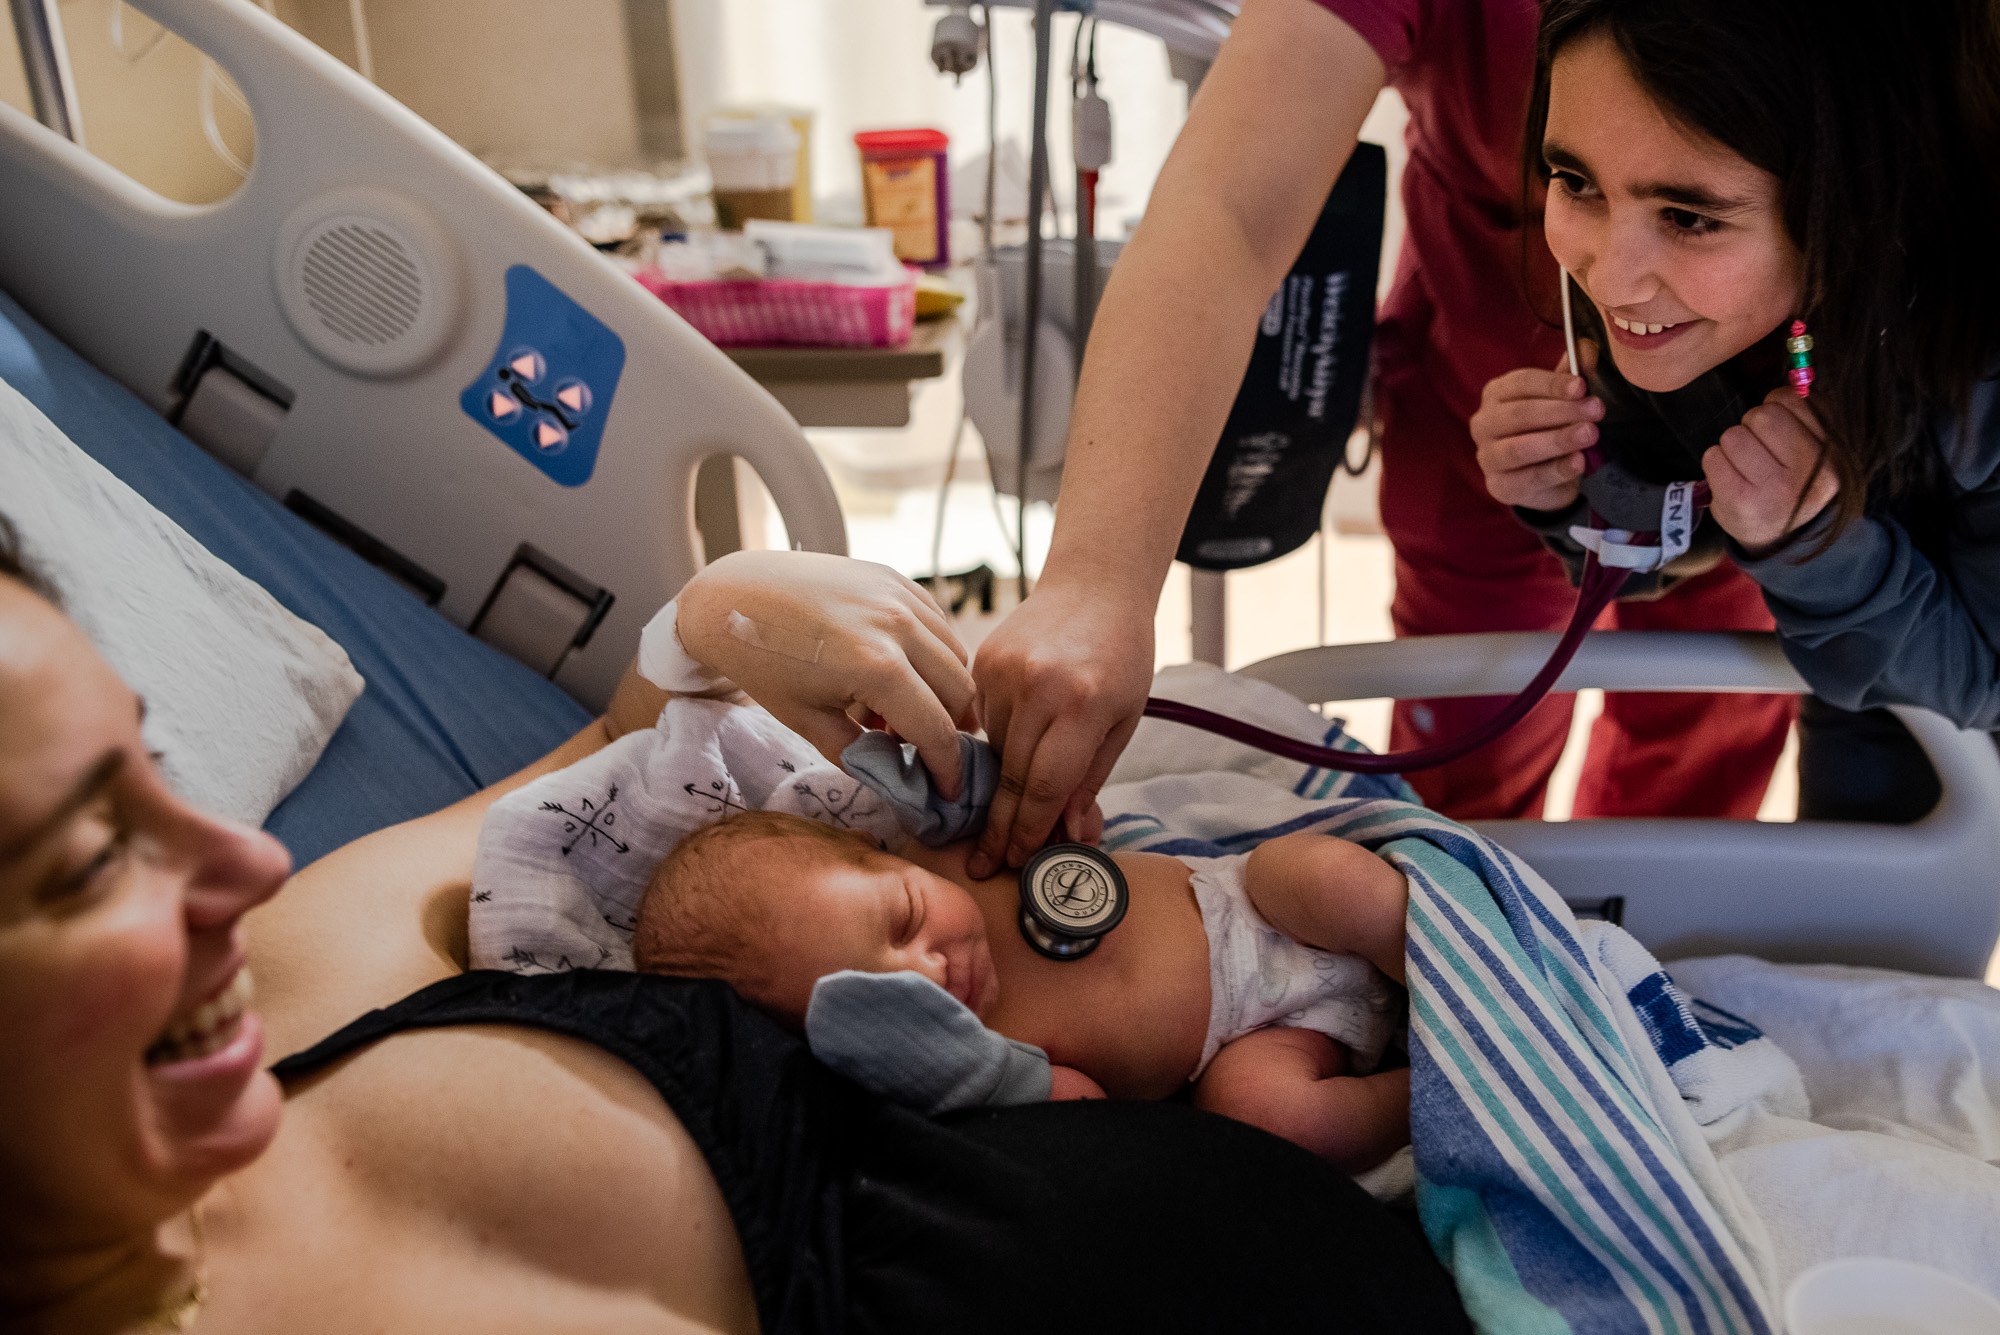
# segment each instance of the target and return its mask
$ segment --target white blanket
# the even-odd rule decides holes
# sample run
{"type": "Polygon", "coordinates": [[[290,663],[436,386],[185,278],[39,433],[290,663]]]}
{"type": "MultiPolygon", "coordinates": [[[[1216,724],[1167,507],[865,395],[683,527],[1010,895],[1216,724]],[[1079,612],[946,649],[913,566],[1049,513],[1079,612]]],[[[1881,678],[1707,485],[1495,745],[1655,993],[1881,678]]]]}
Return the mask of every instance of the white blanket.
{"type": "Polygon", "coordinates": [[[1810,1104],[1810,1120],[1752,1104],[1705,1127],[1714,1154],[1769,1232],[1777,1272],[1785,1284],[1816,1263],[1852,1255],[1914,1260],[1947,1271],[2000,1299],[2000,992],[1973,980],[1948,980],[1843,966],[1782,966],[1742,956],[1677,961],[1667,967],[1684,989],[1761,1027],[1795,1060],[1810,1104]]]}

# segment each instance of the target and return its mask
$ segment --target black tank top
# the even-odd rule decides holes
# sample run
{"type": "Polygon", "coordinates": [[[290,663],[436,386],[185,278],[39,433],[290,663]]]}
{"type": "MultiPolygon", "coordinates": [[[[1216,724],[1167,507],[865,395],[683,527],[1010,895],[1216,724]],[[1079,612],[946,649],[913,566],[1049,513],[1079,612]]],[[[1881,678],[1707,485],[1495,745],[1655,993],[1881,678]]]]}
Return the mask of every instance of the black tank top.
{"type": "Polygon", "coordinates": [[[735,1221],[764,1335],[828,1332],[1208,1331],[1469,1332],[1450,1281],[1412,1227],[1306,1151],[1253,1128],[1173,1103],[1060,1103],[973,1112],[935,1121],[869,1097],[813,1060],[803,1044],[715,981],[583,970],[535,977],[477,971],[442,981],[366,1016],[271,1069],[290,1083],[391,1034],[419,1028],[496,1024],[542,1029],[594,1044],[631,1065],[658,1090],[703,1154],[735,1221]]]}
{"type": "Polygon", "coordinates": [[[271,1070],[281,1082],[291,1082],[394,1033],[414,1029],[487,1024],[514,1025],[551,1031],[598,1046],[629,1064],[659,1091],[705,1157],[737,1225],[764,1332],[831,1329],[805,1315],[842,1308],[839,1182],[826,1139],[845,1120],[852,1097],[792,1038],[720,982],[583,970],[537,976],[478,970],[436,983],[386,1008],[371,1011],[311,1048],[277,1063],[271,1070]]]}

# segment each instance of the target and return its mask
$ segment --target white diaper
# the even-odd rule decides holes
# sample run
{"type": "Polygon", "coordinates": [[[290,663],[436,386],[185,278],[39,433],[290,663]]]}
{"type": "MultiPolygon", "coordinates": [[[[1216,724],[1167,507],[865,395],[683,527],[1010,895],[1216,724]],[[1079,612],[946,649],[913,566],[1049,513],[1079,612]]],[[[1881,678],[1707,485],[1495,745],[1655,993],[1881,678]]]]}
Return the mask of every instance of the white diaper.
{"type": "Polygon", "coordinates": [[[1268,1025],[1304,1028],[1323,1033],[1353,1050],[1357,1073],[1372,1071],[1396,1026],[1397,989],[1378,969],[1360,957],[1328,953],[1293,941],[1265,922],[1244,891],[1247,854],[1215,859],[1185,857],[1210,947],[1211,1016],[1200,1059],[1190,1079],[1199,1077],[1223,1045],[1268,1025]]]}

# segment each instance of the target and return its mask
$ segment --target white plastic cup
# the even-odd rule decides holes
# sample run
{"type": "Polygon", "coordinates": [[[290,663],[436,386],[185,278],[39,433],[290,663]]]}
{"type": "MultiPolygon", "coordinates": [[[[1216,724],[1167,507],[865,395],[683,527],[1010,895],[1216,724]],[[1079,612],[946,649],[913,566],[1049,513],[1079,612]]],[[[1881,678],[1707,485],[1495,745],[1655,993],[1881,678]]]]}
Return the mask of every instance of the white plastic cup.
{"type": "Polygon", "coordinates": [[[1784,1303],[1788,1335],[2000,1335],[2000,1302],[1973,1286],[1938,1269],[1913,1262],[1883,1258],[1845,1258],[1816,1265],[1799,1276],[1788,1289],[1784,1303]]]}
{"type": "Polygon", "coordinates": [[[712,179],[719,223],[726,228],[739,228],[748,218],[793,221],[800,138],[790,122],[779,118],[716,117],[707,124],[703,143],[712,179]]]}

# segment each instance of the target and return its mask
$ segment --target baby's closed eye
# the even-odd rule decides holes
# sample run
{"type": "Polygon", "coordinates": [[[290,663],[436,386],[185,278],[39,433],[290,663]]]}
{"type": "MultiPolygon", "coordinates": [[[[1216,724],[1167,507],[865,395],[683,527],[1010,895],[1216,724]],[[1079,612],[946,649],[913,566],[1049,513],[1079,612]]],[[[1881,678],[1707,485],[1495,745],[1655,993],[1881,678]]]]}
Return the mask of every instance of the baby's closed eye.
{"type": "Polygon", "coordinates": [[[903,884],[903,906],[900,926],[894,939],[897,946],[905,946],[914,940],[922,928],[925,914],[923,897],[917,888],[906,880],[903,884]]]}

